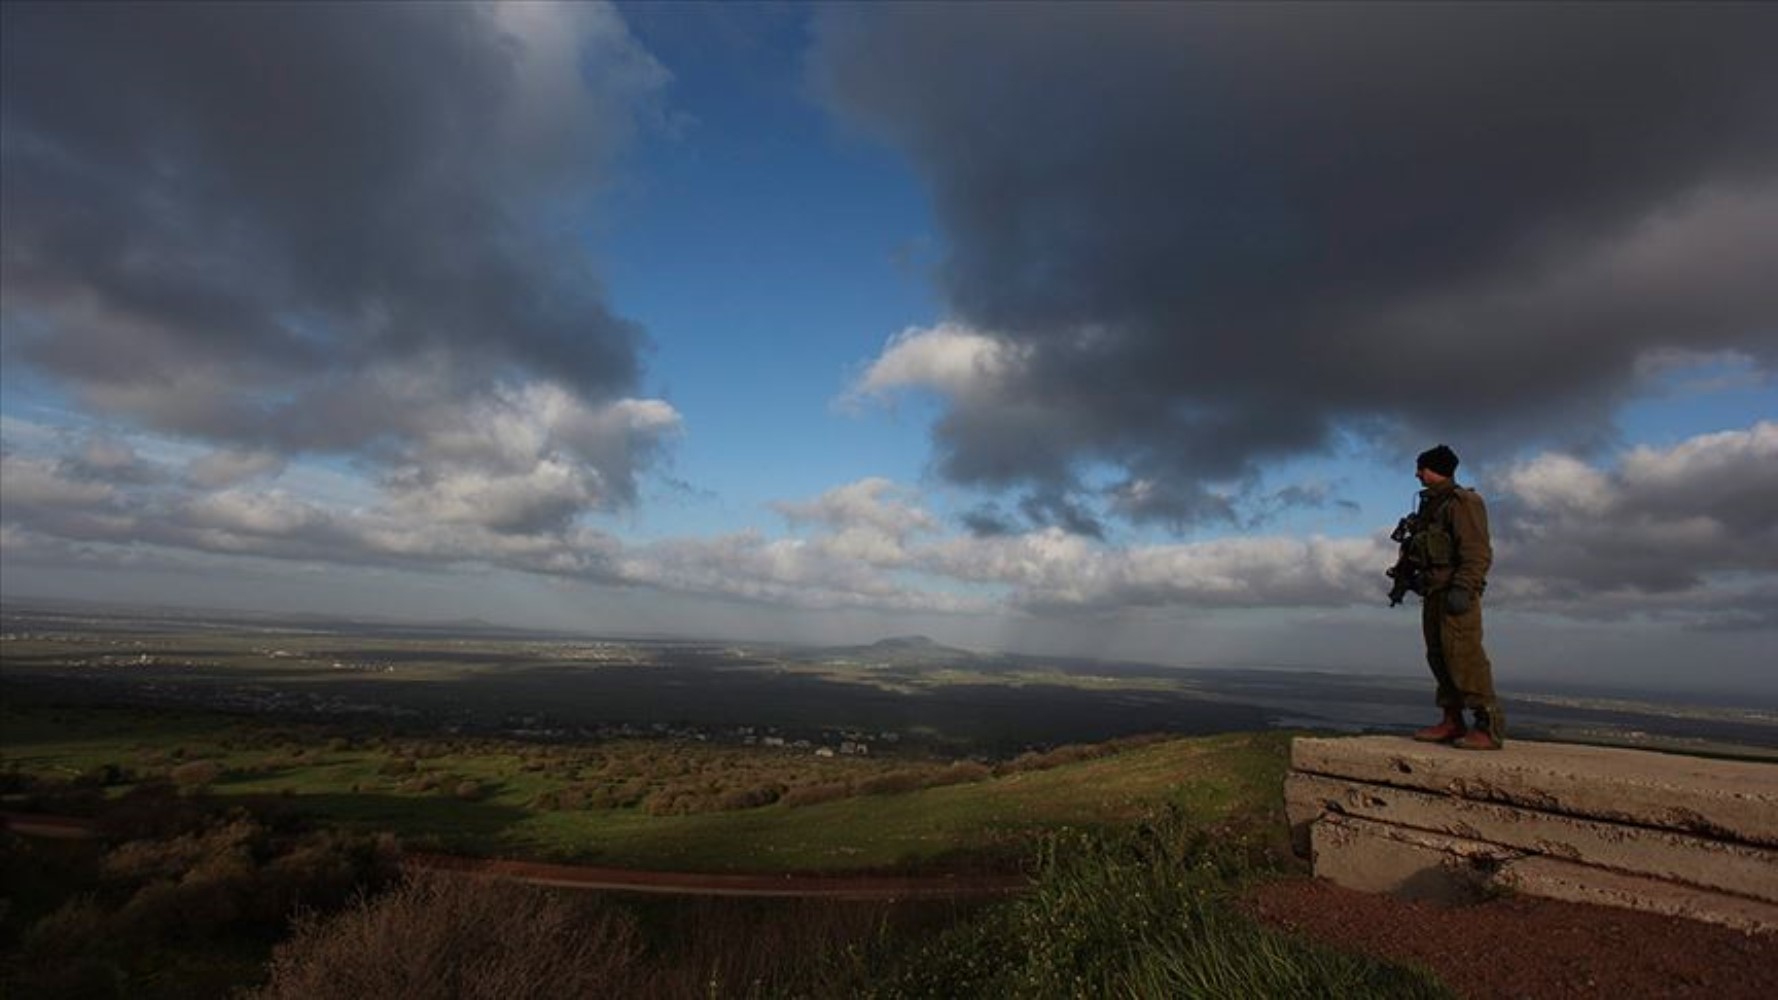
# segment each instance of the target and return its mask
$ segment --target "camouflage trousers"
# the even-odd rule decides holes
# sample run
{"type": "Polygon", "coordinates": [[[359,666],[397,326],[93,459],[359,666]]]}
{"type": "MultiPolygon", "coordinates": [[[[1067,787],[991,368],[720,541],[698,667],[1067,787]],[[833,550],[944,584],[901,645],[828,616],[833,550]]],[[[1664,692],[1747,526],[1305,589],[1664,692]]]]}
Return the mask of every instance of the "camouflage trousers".
{"type": "Polygon", "coordinates": [[[1483,645],[1482,598],[1473,594],[1470,606],[1463,614],[1451,614],[1445,609],[1444,591],[1432,591],[1424,598],[1422,618],[1427,660],[1437,684],[1436,702],[1442,709],[1482,709],[1488,713],[1496,739],[1504,735],[1504,718],[1499,709],[1492,681],[1491,665],[1483,645]]]}

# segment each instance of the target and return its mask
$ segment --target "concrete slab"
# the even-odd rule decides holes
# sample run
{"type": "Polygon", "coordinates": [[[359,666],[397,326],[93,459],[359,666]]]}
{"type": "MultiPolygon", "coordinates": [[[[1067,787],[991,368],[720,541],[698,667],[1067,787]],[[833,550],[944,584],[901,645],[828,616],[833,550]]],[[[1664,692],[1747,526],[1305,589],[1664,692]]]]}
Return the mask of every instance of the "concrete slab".
{"type": "Polygon", "coordinates": [[[1752,933],[1778,934],[1778,905],[1654,879],[1606,871],[1558,859],[1533,856],[1508,862],[1495,876],[1496,884],[1525,894],[1568,901],[1621,907],[1716,923],[1752,933]]]}
{"type": "Polygon", "coordinates": [[[1316,874],[1348,888],[1459,905],[1505,890],[1546,898],[1620,907],[1706,921],[1758,933],[1778,933],[1778,905],[1641,876],[1613,872],[1576,862],[1526,854],[1498,845],[1330,813],[1312,824],[1316,874]]]}
{"type": "Polygon", "coordinates": [[[1460,751],[1444,745],[1417,743],[1406,737],[1370,736],[1327,739],[1298,738],[1292,745],[1293,770],[1620,823],[1660,828],[1769,847],[1778,847],[1778,764],[1712,760],[1646,751],[1512,740],[1502,752],[1460,751]]]}
{"type": "Polygon", "coordinates": [[[1672,831],[1555,814],[1504,804],[1465,800],[1418,790],[1300,773],[1288,774],[1285,785],[1287,813],[1294,823],[1311,822],[1325,811],[1495,844],[1535,854],[1638,875],[1679,882],[1778,904],[1778,851],[1672,831]]]}
{"type": "Polygon", "coordinates": [[[1496,845],[1333,814],[1311,824],[1315,874],[1347,888],[1448,904],[1474,903],[1485,895],[1493,874],[1519,854],[1496,845]]]}

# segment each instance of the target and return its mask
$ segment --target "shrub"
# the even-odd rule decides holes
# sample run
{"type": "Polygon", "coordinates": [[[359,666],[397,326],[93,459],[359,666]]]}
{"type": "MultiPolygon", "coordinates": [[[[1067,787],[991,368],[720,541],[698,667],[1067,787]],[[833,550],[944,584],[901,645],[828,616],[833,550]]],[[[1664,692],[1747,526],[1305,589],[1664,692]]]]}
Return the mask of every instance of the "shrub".
{"type": "Polygon", "coordinates": [[[929,776],[927,772],[915,770],[902,770],[874,776],[866,779],[857,786],[860,793],[868,795],[897,794],[919,790],[927,785],[929,776]]]}
{"type": "Polygon", "coordinates": [[[793,807],[806,806],[849,797],[855,792],[851,783],[846,781],[834,781],[798,786],[788,789],[780,799],[785,805],[793,807]]]}
{"type": "Polygon", "coordinates": [[[949,785],[972,783],[988,780],[993,777],[993,770],[986,765],[975,761],[957,761],[928,778],[928,784],[933,787],[949,785]]]}
{"type": "Polygon", "coordinates": [[[105,941],[105,908],[89,897],[79,897],[40,920],[27,932],[17,962],[10,962],[3,991],[10,996],[87,998],[97,1000],[126,996],[123,972],[112,959],[93,946],[105,941]]]}
{"type": "Polygon", "coordinates": [[[102,829],[107,837],[116,840],[163,838],[201,830],[214,821],[211,810],[201,799],[181,794],[169,781],[151,781],[138,784],[116,800],[106,804],[99,818],[102,829]]]}
{"type": "Polygon", "coordinates": [[[717,810],[730,811],[762,807],[778,801],[785,791],[783,785],[770,784],[751,788],[728,791],[717,798],[716,805],[717,810]]]}
{"type": "Polygon", "coordinates": [[[439,874],[412,876],[394,891],[346,911],[331,920],[301,919],[292,939],[275,950],[268,983],[256,996],[263,1000],[345,1000],[446,996],[476,1000],[520,1000],[574,996],[623,996],[634,992],[642,949],[634,922],[605,906],[511,883],[439,874]]]}
{"type": "Polygon", "coordinates": [[[105,855],[100,870],[112,883],[138,883],[151,880],[177,880],[206,860],[227,856],[251,857],[260,846],[264,831],[252,820],[242,815],[232,815],[203,830],[165,838],[131,840],[115,847],[105,855]]]}
{"type": "Polygon", "coordinates": [[[216,781],[224,772],[221,763],[209,760],[199,760],[185,763],[174,767],[169,775],[173,782],[181,788],[195,790],[206,786],[216,781]]]}
{"type": "Polygon", "coordinates": [[[129,783],[135,778],[131,771],[115,763],[105,763],[94,767],[83,773],[76,779],[76,783],[98,787],[105,787],[129,783]]]}

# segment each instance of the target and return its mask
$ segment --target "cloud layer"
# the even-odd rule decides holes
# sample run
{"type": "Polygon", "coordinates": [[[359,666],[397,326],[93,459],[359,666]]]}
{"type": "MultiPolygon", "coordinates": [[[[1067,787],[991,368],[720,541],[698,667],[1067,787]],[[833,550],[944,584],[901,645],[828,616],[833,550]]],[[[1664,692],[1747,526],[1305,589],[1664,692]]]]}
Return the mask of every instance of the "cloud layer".
{"type": "Polygon", "coordinates": [[[597,4],[17,4],[4,5],[0,139],[4,357],[108,420],[211,443],[217,452],[190,470],[195,480],[219,488],[276,470],[291,455],[349,456],[391,492],[390,513],[515,535],[564,530],[578,512],[632,501],[637,470],[678,426],[670,407],[634,398],[643,334],[606,304],[577,233],[618,152],[655,107],[669,74],[632,40],[614,10],[597,4]]]}
{"type": "Polygon", "coordinates": [[[890,343],[860,389],[918,384],[941,393],[949,407],[934,429],[938,472],[954,482],[1025,493],[1029,519],[1060,524],[1086,507],[1180,527],[1243,516],[1228,500],[1252,489],[1265,462],[1324,450],[1343,433],[1414,451],[1439,438],[1466,443],[1465,454],[1504,454],[1532,440],[1573,447],[1600,442],[1614,407],[1636,388],[1640,360],[1662,351],[1740,351],[1768,370],[1778,357],[1778,285],[1769,279],[1778,239],[1778,66],[1768,52],[1778,13],[1767,6],[1099,4],[1031,7],[886,5],[824,8],[818,21],[814,76],[838,115],[901,149],[929,183],[950,248],[939,275],[955,321],[890,343]],[[1085,474],[1098,462],[1124,477],[1107,489],[1085,474]]]}
{"type": "MultiPolygon", "coordinates": [[[[730,599],[779,607],[1075,618],[1224,609],[1346,609],[1381,606],[1393,550],[1381,528],[1363,537],[1256,535],[1170,544],[1120,545],[1053,527],[986,535],[952,532],[914,490],[876,477],[837,487],[813,498],[778,503],[785,529],[633,543],[568,522],[516,531],[508,519],[548,518],[559,493],[572,508],[582,487],[567,477],[501,485],[478,479],[452,480],[417,493],[385,492],[376,504],[327,503],[294,494],[275,479],[212,489],[193,480],[195,466],[150,459],[120,441],[69,441],[56,453],[0,454],[1,553],[13,567],[38,561],[113,564],[153,553],[251,556],[292,562],[445,570],[495,568],[672,594],[730,599]]],[[[1491,497],[1497,559],[1489,597],[1502,609],[1595,620],[1651,619],[1692,626],[1769,627],[1778,624],[1778,528],[1767,501],[1778,489],[1778,424],[1765,421],[1743,431],[1701,435],[1664,449],[1637,447],[1605,465],[1550,451],[1511,467],[1491,497]]]]}

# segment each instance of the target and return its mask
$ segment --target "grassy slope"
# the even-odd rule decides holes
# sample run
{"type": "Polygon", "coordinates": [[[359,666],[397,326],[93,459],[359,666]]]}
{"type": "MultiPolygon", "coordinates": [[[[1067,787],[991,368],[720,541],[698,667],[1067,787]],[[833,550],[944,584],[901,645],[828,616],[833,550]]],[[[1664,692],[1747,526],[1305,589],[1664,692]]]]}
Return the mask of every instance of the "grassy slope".
{"type": "MultiPolygon", "coordinates": [[[[7,765],[32,774],[66,778],[112,763],[146,774],[192,758],[217,760],[232,772],[210,788],[217,795],[281,795],[287,805],[352,825],[393,830],[416,845],[457,851],[592,861],[611,865],[713,871],[837,870],[917,865],[942,857],[996,852],[1034,831],[1058,827],[1115,825],[1171,802],[1192,815],[1211,817],[1274,810],[1286,759],[1287,733],[1251,733],[1171,740],[1045,771],[1020,772],[980,782],[891,795],[860,796],[796,808],[780,805],[736,811],[653,817],[636,808],[551,811],[533,808],[538,796],[563,784],[546,773],[522,769],[521,744],[481,744],[475,752],[428,757],[425,768],[480,783],[490,791],[477,802],[434,792],[402,792],[401,779],[381,773],[392,752],[277,738],[278,726],[256,720],[201,715],[76,709],[28,711],[0,710],[0,737],[7,765]]],[[[680,748],[687,753],[745,754],[750,751],[680,748]]]]}
{"type": "MultiPolygon", "coordinates": [[[[795,809],[777,806],[740,812],[654,818],[623,810],[583,833],[596,847],[600,861],[645,867],[714,870],[829,870],[917,863],[950,854],[992,851],[1035,831],[1063,826],[1109,826],[1126,822],[1169,802],[1181,805],[1188,814],[1212,817],[1270,808],[1281,779],[1286,739],[1279,734],[1255,733],[1169,741],[1104,758],[1037,772],[1018,773],[984,782],[885,796],[863,796],[795,809]]],[[[534,817],[512,832],[551,835],[550,821],[571,825],[588,814],[555,814],[534,817]]]]}

